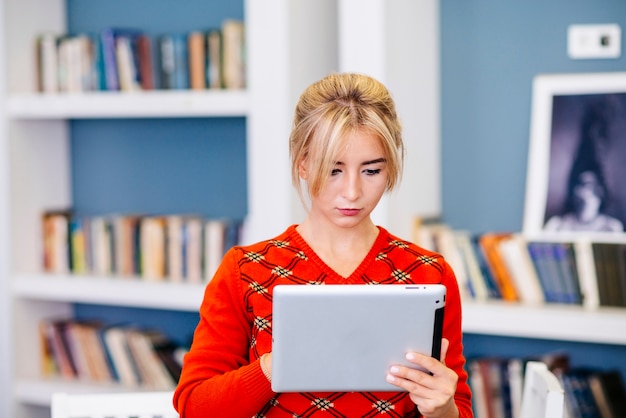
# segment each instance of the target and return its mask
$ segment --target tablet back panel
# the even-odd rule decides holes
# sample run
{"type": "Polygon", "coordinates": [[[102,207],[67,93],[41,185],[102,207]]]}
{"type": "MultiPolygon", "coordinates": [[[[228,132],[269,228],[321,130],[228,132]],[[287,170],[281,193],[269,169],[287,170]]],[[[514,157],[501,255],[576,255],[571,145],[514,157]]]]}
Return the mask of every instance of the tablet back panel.
{"type": "Polygon", "coordinates": [[[445,299],[445,287],[440,285],[283,285],[274,287],[272,331],[273,335],[272,374],[272,387],[275,392],[380,391],[401,391],[396,387],[386,382],[385,377],[392,364],[412,365],[405,360],[405,354],[410,351],[425,353],[439,359],[445,299]]]}

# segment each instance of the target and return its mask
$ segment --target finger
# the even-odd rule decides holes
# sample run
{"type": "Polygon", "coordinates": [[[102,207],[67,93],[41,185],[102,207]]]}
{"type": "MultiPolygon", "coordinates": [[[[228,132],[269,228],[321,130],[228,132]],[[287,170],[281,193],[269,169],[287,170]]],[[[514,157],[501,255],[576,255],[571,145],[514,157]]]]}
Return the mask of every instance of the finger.
{"type": "Polygon", "coordinates": [[[446,338],[442,338],[441,350],[440,357],[440,361],[444,364],[445,364],[445,360],[449,346],[449,340],[446,338]]]}

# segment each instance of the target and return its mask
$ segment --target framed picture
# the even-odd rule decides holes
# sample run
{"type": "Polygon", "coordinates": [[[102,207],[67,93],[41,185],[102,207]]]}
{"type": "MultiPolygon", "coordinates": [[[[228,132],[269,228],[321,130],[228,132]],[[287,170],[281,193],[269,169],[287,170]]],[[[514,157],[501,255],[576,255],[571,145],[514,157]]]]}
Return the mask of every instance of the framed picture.
{"type": "Polygon", "coordinates": [[[544,233],[593,234],[616,238],[624,235],[626,221],[626,72],[618,73],[557,74],[535,76],[533,83],[531,122],[523,229],[524,233],[535,235],[544,233]]]}

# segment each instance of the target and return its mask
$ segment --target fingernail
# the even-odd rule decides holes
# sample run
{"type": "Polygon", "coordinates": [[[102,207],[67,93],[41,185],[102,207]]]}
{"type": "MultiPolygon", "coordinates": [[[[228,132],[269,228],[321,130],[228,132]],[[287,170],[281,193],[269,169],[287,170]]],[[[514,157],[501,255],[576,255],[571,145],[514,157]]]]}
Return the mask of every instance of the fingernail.
{"type": "Polygon", "coordinates": [[[393,366],[390,368],[390,372],[393,373],[397,373],[399,372],[399,368],[397,366],[393,366]]]}
{"type": "Polygon", "coordinates": [[[415,355],[414,357],[413,353],[407,353],[406,355],[406,359],[409,360],[413,360],[415,359],[415,355]]]}
{"type": "Polygon", "coordinates": [[[393,382],[395,381],[395,377],[393,375],[389,374],[387,374],[386,379],[389,382],[393,382]]]}

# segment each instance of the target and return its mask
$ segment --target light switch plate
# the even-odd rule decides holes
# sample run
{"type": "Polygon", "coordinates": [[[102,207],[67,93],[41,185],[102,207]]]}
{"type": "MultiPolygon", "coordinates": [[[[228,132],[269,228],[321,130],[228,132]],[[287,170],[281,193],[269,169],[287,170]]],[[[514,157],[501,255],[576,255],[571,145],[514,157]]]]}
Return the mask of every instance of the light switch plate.
{"type": "Polygon", "coordinates": [[[621,53],[621,29],[619,25],[615,24],[576,24],[568,26],[567,41],[567,48],[568,56],[573,59],[614,58],[620,57],[621,53]]]}

